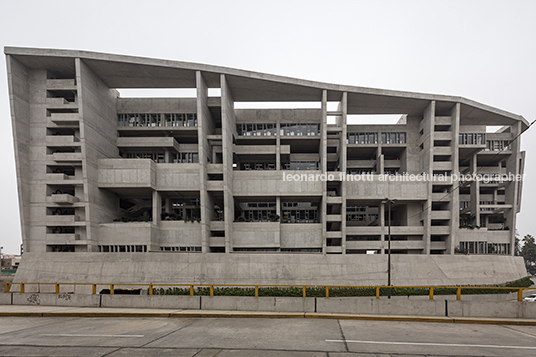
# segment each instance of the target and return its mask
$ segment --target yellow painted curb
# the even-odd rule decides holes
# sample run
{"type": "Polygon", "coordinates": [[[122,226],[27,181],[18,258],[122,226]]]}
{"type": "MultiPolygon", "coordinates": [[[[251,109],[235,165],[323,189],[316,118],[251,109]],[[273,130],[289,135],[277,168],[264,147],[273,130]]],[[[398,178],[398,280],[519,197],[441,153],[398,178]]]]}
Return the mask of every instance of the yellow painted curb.
{"type": "Polygon", "coordinates": [[[454,323],[467,323],[486,324],[490,324],[513,325],[525,325],[536,326],[536,320],[528,320],[524,319],[520,320],[508,319],[502,320],[504,319],[494,319],[484,318],[480,319],[474,318],[454,318],[454,323]]]}
{"type": "Polygon", "coordinates": [[[454,318],[444,317],[428,317],[406,316],[398,316],[376,315],[362,315],[340,314],[333,314],[311,313],[306,313],[304,317],[309,318],[339,319],[367,320],[386,321],[407,321],[430,322],[446,322],[450,323],[454,322],[454,318]]]}

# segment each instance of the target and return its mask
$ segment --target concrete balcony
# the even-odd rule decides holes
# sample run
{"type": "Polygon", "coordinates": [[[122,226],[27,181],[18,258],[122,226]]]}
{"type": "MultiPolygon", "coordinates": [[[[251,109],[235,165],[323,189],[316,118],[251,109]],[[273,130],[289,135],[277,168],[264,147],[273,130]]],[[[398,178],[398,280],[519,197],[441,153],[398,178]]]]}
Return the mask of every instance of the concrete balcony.
{"type": "Polygon", "coordinates": [[[328,177],[330,181],[341,181],[345,179],[345,173],[344,173],[340,171],[328,171],[328,177]]]}
{"type": "MultiPolygon", "coordinates": [[[[424,241],[420,240],[410,240],[406,241],[391,241],[391,249],[403,249],[401,250],[409,249],[413,250],[420,249],[424,249],[425,245],[424,241]]],[[[387,247],[387,243],[386,242],[385,247],[387,247]]]]}
{"type": "Polygon", "coordinates": [[[47,182],[56,181],[65,181],[69,180],[69,177],[71,176],[61,173],[47,173],[46,176],[47,182]]]}
{"type": "Polygon", "coordinates": [[[449,116],[436,116],[434,119],[435,125],[451,125],[452,123],[452,118],[449,116]]]}
{"type": "Polygon", "coordinates": [[[48,108],[78,108],[78,103],[76,102],[70,102],[64,98],[46,98],[46,104],[48,108]]]}
{"type": "Polygon", "coordinates": [[[46,138],[46,144],[49,146],[80,146],[81,144],[78,138],[72,135],[47,135],[46,138]]]}
{"type": "Polygon", "coordinates": [[[346,249],[365,250],[376,250],[381,249],[388,244],[381,241],[346,241],[346,249]]]}
{"type": "Polygon", "coordinates": [[[343,200],[342,197],[336,196],[327,196],[326,198],[326,202],[329,204],[342,204],[343,200]]]}
{"type": "Polygon", "coordinates": [[[209,247],[225,247],[225,237],[209,237],[208,243],[209,247]]]}
{"type": "Polygon", "coordinates": [[[46,218],[47,224],[51,224],[56,223],[59,225],[68,224],[82,223],[85,224],[84,222],[80,222],[80,217],[75,215],[47,215],[46,218]]]}
{"type": "Polygon", "coordinates": [[[208,191],[222,191],[224,186],[224,185],[223,181],[206,181],[206,187],[208,191]]]}
{"type": "Polygon", "coordinates": [[[340,231],[330,231],[326,232],[326,238],[342,238],[342,232],[340,231]]]}
{"type": "Polygon", "coordinates": [[[66,90],[76,90],[77,88],[75,79],[47,79],[46,81],[46,85],[47,89],[66,90]]]}
{"type": "Polygon", "coordinates": [[[302,224],[281,224],[281,248],[321,248],[323,244],[322,233],[322,224],[318,223],[306,223],[302,224]]]}
{"type": "Polygon", "coordinates": [[[338,161],[339,159],[339,154],[337,153],[328,153],[327,156],[327,161],[338,161]]]}
{"type": "Polygon", "coordinates": [[[53,203],[63,205],[71,205],[79,201],[80,200],[76,197],[72,195],[68,194],[52,194],[51,196],[47,197],[47,202],[49,203],[53,203]]]}
{"type": "Polygon", "coordinates": [[[207,173],[210,174],[223,174],[223,164],[207,164],[207,173]]]}
{"type": "Polygon", "coordinates": [[[432,201],[435,202],[450,202],[451,198],[450,200],[451,195],[442,192],[440,193],[432,193],[432,201]]]}
{"type": "Polygon", "coordinates": [[[280,222],[233,222],[233,230],[232,243],[233,247],[244,248],[252,247],[279,248],[280,244],[280,222]]]}
{"type": "Polygon", "coordinates": [[[130,222],[126,223],[120,222],[116,222],[112,223],[101,223],[98,229],[99,235],[99,244],[110,245],[156,245],[156,243],[159,239],[159,232],[158,227],[152,224],[152,222],[130,222]]]}
{"type": "Polygon", "coordinates": [[[79,114],[77,113],[51,113],[51,115],[50,120],[54,123],[58,125],[68,125],[79,124],[79,114]]]}
{"type": "Polygon", "coordinates": [[[431,243],[430,241],[430,250],[447,250],[446,242],[440,241],[434,242],[436,241],[432,241],[431,243]]]}
{"type": "Polygon", "coordinates": [[[172,137],[117,137],[117,147],[120,148],[162,148],[160,147],[171,148],[176,151],[180,151],[179,143],[172,137]]]}
{"type": "Polygon", "coordinates": [[[347,168],[373,168],[376,166],[377,160],[348,160],[347,163],[347,168]]]}
{"type": "Polygon", "coordinates": [[[387,168],[400,168],[401,164],[400,165],[400,160],[384,160],[384,167],[387,168]]]}
{"type": "Polygon", "coordinates": [[[78,234],[46,234],[46,240],[47,244],[86,244],[86,241],[81,241],[80,239],[80,235],[78,234]]]}
{"type": "Polygon", "coordinates": [[[434,235],[447,235],[451,233],[451,229],[450,226],[431,226],[430,229],[431,234],[434,235]]]}
{"type": "Polygon", "coordinates": [[[384,233],[384,231],[387,232],[387,231],[386,227],[385,230],[380,226],[347,226],[346,229],[346,234],[349,235],[380,235],[384,233]]]}
{"type": "Polygon", "coordinates": [[[449,131],[444,132],[444,131],[442,132],[434,132],[434,140],[452,140],[453,138],[453,133],[449,131]]]}
{"type": "Polygon", "coordinates": [[[513,231],[497,230],[490,230],[484,226],[479,229],[472,229],[460,228],[458,231],[458,236],[463,237],[462,241],[485,241],[488,243],[511,243],[513,238],[513,231]]]}
{"type": "Polygon", "coordinates": [[[320,175],[321,171],[313,170],[308,171],[305,170],[301,171],[233,171],[233,195],[238,196],[272,195],[274,196],[282,195],[303,196],[321,196],[323,191],[323,184],[322,180],[303,181],[301,175],[308,176],[305,178],[311,177],[308,175],[320,175]],[[291,180],[288,180],[287,175],[292,175],[291,180]],[[299,175],[296,177],[293,175],[299,175]]]}
{"type": "MultiPolygon", "coordinates": [[[[156,164],[156,185],[158,190],[200,190],[200,164],[193,163],[189,164],[162,163],[160,164],[156,164]]],[[[223,182],[221,181],[211,181],[214,182],[223,182]]]]}
{"type": "Polygon", "coordinates": [[[340,214],[328,214],[326,217],[328,222],[338,222],[342,221],[342,215],[340,214]]]}
{"type": "Polygon", "coordinates": [[[327,246],[326,249],[326,253],[336,254],[338,253],[342,253],[342,246],[327,246]]]}
{"type": "Polygon", "coordinates": [[[156,187],[156,165],[151,159],[101,159],[99,162],[98,185],[102,188],[118,188],[129,187],[152,188],[156,187]]]}
{"type": "Polygon", "coordinates": [[[173,221],[167,221],[165,220],[160,222],[159,227],[159,233],[158,242],[160,246],[202,246],[201,224],[197,222],[173,221]]]}
{"type": "Polygon", "coordinates": [[[432,211],[431,214],[431,219],[446,220],[450,220],[452,215],[451,211],[444,210],[446,211],[432,211]]]}
{"type": "Polygon", "coordinates": [[[213,231],[221,231],[225,230],[225,222],[223,221],[210,221],[210,230],[213,231]]]}
{"type": "MultiPolygon", "coordinates": [[[[233,148],[235,154],[242,155],[276,155],[276,145],[234,145],[233,148]]],[[[281,152],[282,154],[285,153],[290,154],[290,147],[287,145],[282,145],[285,147],[285,151],[289,152],[281,152]]]]}
{"type": "Polygon", "coordinates": [[[60,152],[56,152],[58,153],[53,153],[51,156],[52,161],[61,162],[81,162],[82,160],[82,154],[80,153],[60,152]]]}
{"type": "Polygon", "coordinates": [[[83,184],[83,180],[80,179],[75,176],[72,176],[61,173],[49,173],[47,174],[46,175],[46,181],[48,184],[52,184],[65,185],[65,184],[72,185],[79,185],[83,184]]]}
{"type": "Polygon", "coordinates": [[[385,179],[379,175],[359,175],[359,181],[347,181],[346,188],[347,199],[355,199],[382,200],[388,197],[393,199],[413,201],[426,201],[428,198],[428,183],[421,181],[402,181],[402,178],[397,178],[399,181],[385,179]]]}
{"type": "Polygon", "coordinates": [[[453,155],[453,148],[449,146],[450,147],[437,147],[437,146],[433,148],[433,154],[436,155],[453,155]]]}
{"type": "Polygon", "coordinates": [[[433,170],[444,171],[449,171],[453,170],[453,163],[451,162],[433,162],[432,166],[433,168],[433,170]]]}
{"type": "MultiPolygon", "coordinates": [[[[422,226],[391,226],[391,234],[398,235],[423,235],[424,233],[424,227],[422,226]]],[[[387,234],[387,227],[385,227],[385,234],[387,234]]]]}

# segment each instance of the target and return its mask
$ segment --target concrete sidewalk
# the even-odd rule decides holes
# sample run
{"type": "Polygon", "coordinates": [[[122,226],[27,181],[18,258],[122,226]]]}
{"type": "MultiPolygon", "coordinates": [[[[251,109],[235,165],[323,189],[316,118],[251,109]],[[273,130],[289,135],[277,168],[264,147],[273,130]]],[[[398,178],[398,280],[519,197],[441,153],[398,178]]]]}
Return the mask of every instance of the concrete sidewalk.
{"type": "Polygon", "coordinates": [[[121,308],[70,307],[22,305],[0,305],[0,316],[41,317],[177,317],[214,317],[231,318],[236,317],[267,318],[301,318],[334,319],[370,320],[383,321],[407,321],[430,322],[487,324],[514,325],[529,325],[536,326],[536,319],[502,318],[484,318],[452,317],[381,315],[349,314],[331,313],[291,312],[234,311],[216,310],[157,309],[121,308]]]}

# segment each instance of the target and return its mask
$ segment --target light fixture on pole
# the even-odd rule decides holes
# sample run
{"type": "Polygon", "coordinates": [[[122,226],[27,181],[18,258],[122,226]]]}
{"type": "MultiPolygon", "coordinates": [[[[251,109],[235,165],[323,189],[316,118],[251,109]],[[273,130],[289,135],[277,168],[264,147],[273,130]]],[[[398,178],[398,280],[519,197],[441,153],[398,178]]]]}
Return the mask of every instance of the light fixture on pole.
{"type": "Polygon", "coordinates": [[[395,205],[395,200],[387,198],[381,203],[383,204],[387,204],[388,206],[388,267],[387,271],[388,275],[388,299],[392,298],[391,297],[391,208],[394,203],[395,205]]]}

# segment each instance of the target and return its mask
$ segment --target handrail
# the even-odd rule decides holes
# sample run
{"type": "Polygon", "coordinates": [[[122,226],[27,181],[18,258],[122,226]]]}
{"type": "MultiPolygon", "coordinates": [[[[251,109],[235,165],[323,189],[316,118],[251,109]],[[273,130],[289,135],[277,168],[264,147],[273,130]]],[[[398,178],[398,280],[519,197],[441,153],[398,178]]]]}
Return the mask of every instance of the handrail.
{"type": "MultiPolygon", "coordinates": [[[[305,284],[299,285],[269,284],[200,284],[174,283],[73,283],[12,283],[4,282],[4,293],[12,292],[12,286],[19,285],[19,292],[24,294],[27,286],[36,285],[54,285],[55,294],[60,294],[60,286],[91,286],[93,295],[97,294],[97,286],[108,286],[110,294],[114,294],[116,288],[123,286],[136,286],[147,287],[149,295],[154,295],[154,287],[188,287],[190,296],[195,295],[195,288],[209,288],[209,295],[214,297],[214,287],[223,287],[254,288],[255,297],[259,297],[259,287],[294,288],[301,288],[303,292],[302,296],[307,298],[307,288],[325,288],[325,294],[326,298],[330,298],[330,289],[335,288],[344,288],[375,289],[375,298],[380,299],[382,288],[388,288],[388,286],[380,285],[309,285],[305,284]]],[[[467,289],[511,290],[517,290],[517,301],[523,301],[523,291],[533,288],[525,287],[499,287],[477,286],[413,286],[391,286],[392,289],[402,288],[403,289],[416,289],[429,290],[429,300],[434,300],[434,290],[439,289],[456,289],[456,299],[461,301],[462,290],[467,289]]]]}

